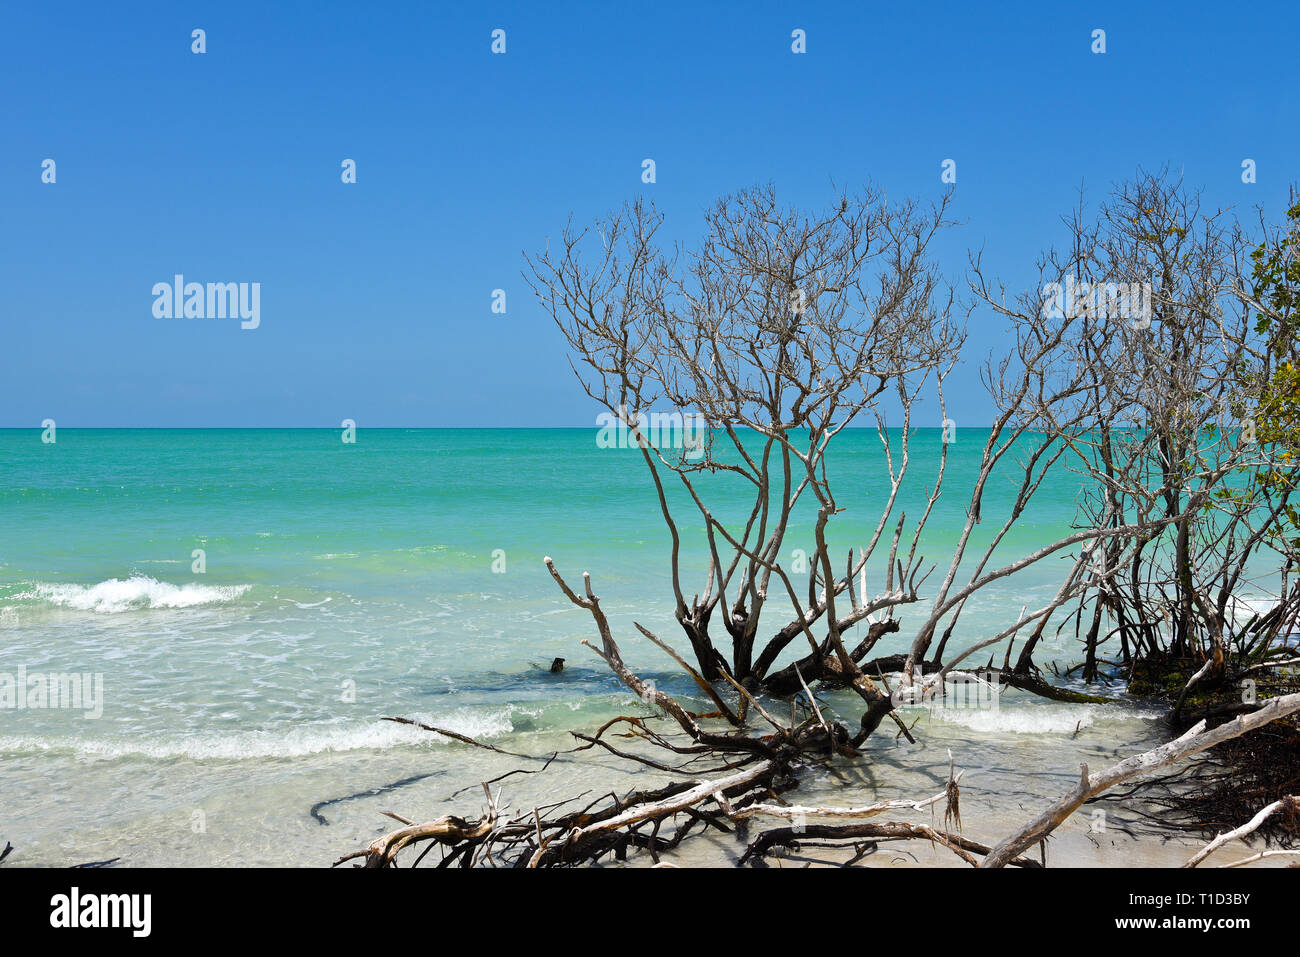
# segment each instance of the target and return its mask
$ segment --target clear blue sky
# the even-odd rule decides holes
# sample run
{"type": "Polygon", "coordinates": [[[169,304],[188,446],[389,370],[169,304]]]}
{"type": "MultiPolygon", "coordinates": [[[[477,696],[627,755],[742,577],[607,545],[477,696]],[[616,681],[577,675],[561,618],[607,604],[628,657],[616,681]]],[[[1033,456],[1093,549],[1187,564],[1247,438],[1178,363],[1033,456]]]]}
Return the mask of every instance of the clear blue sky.
{"type": "MultiPolygon", "coordinates": [[[[789,202],[824,203],[834,181],[853,187],[870,179],[896,195],[938,196],[942,160],[957,160],[956,213],[966,224],[943,241],[944,266],[958,277],[972,245],[1007,279],[1025,281],[1035,252],[1055,239],[1082,183],[1093,197],[1138,168],[1172,164],[1215,203],[1278,212],[1300,173],[1296,91],[1300,5],[1290,0],[1246,3],[692,3],[6,3],[0,30],[0,425],[37,427],[48,416],[63,426],[325,426],[521,426],[593,425],[595,410],[570,377],[559,336],[521,281],[522,250],[537,251],[572,212],[582,221],[647,191],[668,214],[670,234],[694,236],[702,209],[717,195],[770,179],[789,202]],[[243,332],[235,322],[154,319],[151,287],[179,271],[191,280],[261,282],[261,328],[243,332]],[[490,53],[491,30],[507,30],[507,54],[490,53]],[[490,312],[492,289],[507,290],[507,315],[490,312]],[[641,160],[656,159],[658,183],[641,184],[641,160]],[[357,161],[358,183],[340,183],[342,159],[357,161]],[[808,53],[790,52],[792,29],[806,29],[808,53]],[[1257,161],[1258,183],[1241,183],[1241,160],[1257,161]],[[1090,52],[1092,29],[1106,29],[1107,53],[1090,52]],[[207,53],[191,53],[192,29],[206,29],[207,53]],[[41,183],[43,159],[57,161],[57,183],[41,183]]],[[[995,320],[977,313],[957,398],[965,426],[989,420],[973,362],[1000,343],[995,320]]]]}

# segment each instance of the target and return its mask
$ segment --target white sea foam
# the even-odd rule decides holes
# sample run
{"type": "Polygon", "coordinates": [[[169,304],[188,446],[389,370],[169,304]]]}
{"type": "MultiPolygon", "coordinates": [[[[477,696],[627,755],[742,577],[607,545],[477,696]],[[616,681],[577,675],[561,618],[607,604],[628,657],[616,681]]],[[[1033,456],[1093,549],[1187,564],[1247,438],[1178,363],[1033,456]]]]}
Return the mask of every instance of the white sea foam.
{"type": "Polygon", "coordinates": [[[1078,728],[1086,728],[1092,725],[1097,716],[1097,705],[1066,706],[1041,706],[1017,708],[1005,707],[997,709],[953,709],[935,708],[932,715],[935,719],[962,726],[979,733],[1044,734],[1071,734],[1078,728]]]}
{"type": "MultiPolygon", "coordinates": [[[[454,742],[450,739],[412,726],[385,721],[374,721],[361,724],[321,724],[276,731],[254,730],[230,733],[205,732],[189,735],[146,735],[99,738],[0,735],[0,753],[72,752],[79,758],[117,759],[126,758],[216,760],[249,760],[298,757],[323,753],[389,749],[402,746],[438,747],[454,742]]],[[[440,718],[424,717],[417,719],[480,740],[512,732],[511,708],[481,713],[464,711],[440,718]]]]}
{"type": "Polygon", "coordinates": [[[15,599],[41,600],[60,607],[103,613],[115,613],[135,609],[184,608],[229,602],[244,594],[251,585],[216,586],[191,583],[179,585],[159,581],[148,576],[133,576],[126,579],[111,579],[92,585],[38,583],[29,591],[16,595],[15,599]]]}

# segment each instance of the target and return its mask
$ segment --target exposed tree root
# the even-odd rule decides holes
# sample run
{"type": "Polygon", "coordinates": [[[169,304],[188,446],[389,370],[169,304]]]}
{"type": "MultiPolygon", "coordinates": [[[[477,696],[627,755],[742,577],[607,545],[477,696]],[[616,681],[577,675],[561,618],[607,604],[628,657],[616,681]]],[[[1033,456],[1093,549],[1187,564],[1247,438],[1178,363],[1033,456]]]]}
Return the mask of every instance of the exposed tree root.
{"type": "Polygon", "coordinates": [[[1213,729],[1207,730],[1205,722],[1198,723],[1176,740],[1113,765],[1091,778],[1087,766],[1082,765],[1080,780],[1075,787],[1036,818],[1002,841],[983,861],[982,867],[1002,867],[1022,851],[1043,839],[1080,806],[1085,802],[1121,782],[1174,763],[1300,710],[1300,693],[1270,699],[1249,715],[1242,715],[1213,729]]]}
{"type": "MultiPolygon", "coordinates": [[[[1185,769],[1139,781],[1124,794],[1140,799],[1134,811],[1162,831],[1177,830],[1209,836],[1247,824],[1260,808],[1300,791],[1300,716],[1292,715],[1218,744],[1185,769]]],[[[1275,697],[1300,692],[1300,678],[1293,672],[1294,654],[1280,651],[1229,660],[1219,678],[1194,677],[1206,669],[1194,659],[1151,654],[1136,664],[1130,688],[1146,696],[1178,701],[1170,721],[1177,732],[1200,720],[1212,728],[1230,718],[1254,713],[1265,695],[1275,697]]],[[[1300,846],[1300,824],[1287,815],[1274,815],[1265,820],[1251,837],[1284,847],[1300,846]]]]}
{"type": "MultiPolygon", "coordinates": [[[[672,720],[681,733],[671,736],[652,729],[643,717],[623,716],[611,720],[591,735],[575,733],[580,751],[595,748],[659,771],[686,777],[655,789],[604,795],[575,810],[576,798],[507,815],[487,782],[482,786],[488,802],[478,821],[449,815],[421,824],[388,813],[404,826],[335,861],[335,865],[363,857],[365,867],[397,866],[399,854],[408,847],[425,845],[412,867],[436,847],[444,852],[435,866],[562,867],[625,859],[630,851],[646,851],[654,864],[700,827],[730,834],[761,817],[780,817],[792,824],[766,830],[749,841],[739,863],[761,866],[768,850],[818,842],[817,846],[851,846],[856,863],[879,841],[924,840],[944,847],[974,867],[1042,866],[1022,853],[1040,842],[1081,805],[1117,785],[1240,737],[1300,710],[1300,693],[1277,697],[1210,730],[1203,720],[1174,741],[1116,764],[1092,777],[1084,765],[1079,784],[1031,822],[992,847],[960,835],[959,775],[952,762],[944,791],[925,800],[891,800],[861,807],[815,807],[786,804],[779,796],[798,786],[800,773],[811,766],[827,767],[835,757],[860,758],[859,748],[887,716],[902,724],[894,712],[895,695],[883,693],[835,638],[837,667],[825,668],[813,656],[805,661],[824,679],[844,678],[865,704],[855,735],[820,708],[799,662],[790,667],[798,688],[789,722],[778,719],[756,698],[756,690],[724,674],[737,698],[732,703],[686,664],[730,730],[717,731],[669,695],[639,677],[626,665],[587,575],[582,596],[571,589],[547,559],[548,569],[568,599],[591,614],[602,643],[593,649],[628,688],[672,720]],[[945,828],[898,821],[879,823],[854,820],[902,810],[920,811],[943,801],[945,828]],[[612,744],[605,735],[618,726],[661,755],[656,759],[612,744]],[[770,730],[752,729],[747,720],[752,711],[770,730]],[[807,818],[849,819],[852,823],[807,823],[807,818]],[[707,772],[691,769],[703,763],[711,765],[707,772]]],[[[1280,803],[1248,828],[1232,831],[1223,841],[1256,832],[1267,819],[1292,820],[1293,803],[1280,803]]],[[[1031,672],[1002,672],[1008,684],[1041,693],[1054,690],[1031,672]]],[[[536,760],[408,719],[395,719],[494,752],[536,760]]],[[[639,624],[637,629],[680,664],[685,662],[665,643],[639,624]]],[[[1094,697],[1049,695],[1057,700],[1096,701],[1094,697]]],[[[930,682],[942,681],[953,666],[949,663],[930,682]]],[[[884,666],[895,661],[876,659],[882,683],[884,666]]],[[[855,652],[871,647],[869,638],[855,652]]],[[[914,670],[928,672],[925,661],[914,670]]]]}
{"type": "Polygon", "coordinates": [[[1300,799],[1293,795],[1288,795],[1260,809],[1247,823],[1232,830],[1218,835],[1184,864],[1184,868],[1193,868],[1210,856],[1217,849],[1234,840],[1244,838],[1258,830],[1266,820],[1275,814],[1287,819],[1293,828],[1300,819],[1300,799]]]}

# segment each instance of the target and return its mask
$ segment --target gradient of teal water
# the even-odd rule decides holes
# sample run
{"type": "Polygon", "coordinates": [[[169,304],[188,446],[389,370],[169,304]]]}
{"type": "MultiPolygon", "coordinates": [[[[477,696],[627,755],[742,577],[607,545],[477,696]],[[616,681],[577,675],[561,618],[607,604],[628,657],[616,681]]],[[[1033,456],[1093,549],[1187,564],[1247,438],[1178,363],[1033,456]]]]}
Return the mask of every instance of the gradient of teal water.
{"type": "MultiPolygon", "coordinates": [[[[256,843],[257,821],[280,813],[310,829],[301,803],[436,769],[446,784],[473,784],[494,765],[491,757],[379,719],[405,714],[531,750],[629,708],[629,695],[580,641],[594,637],[590,620],[564,600],[542,566],[546,554],[576,583],[589,570],[630,662],[663,686],[691,694],[663,656],[634,635],[633,619],[675,641],[666,557],[669,541],[638,451],[597,448],[594,430],[360,430],[355,445],[343,444],[338,430],[59,430],[55,444],[43,444],[38,430],[0,430],[0,672],[90,672],[104,675],[104,714],[93,721],[74,710],[0,709],[0,758],[6,765],[0,839],[25,840],[32,862],[59,862],[70,851],[59,808],[93,822],[103,849],[157,839],[195,809],[222,808],[228,829],[223,853],[203,849],[190,834],[149,860],[162,863],[320,860],[256,843]],[[570,663],[560,677],[542,670],[557,655],[570,663]],[[206,552],[206,573],[191,572],[193,549],[206,552]],[[31,786],[16,794],[15,773],[31,786]]],[[[851,429],[837,438],[830,462],[842,514],[832,524],[835,554],[867,541],[890,489],[876,432],[851,429]]],[[[965,720],[948,729],[960,739],[1023,746],[1027,731],[1053,735],[1105,718],[1134,732],[1133,716],[1025,702],[993,723],[965,720]]],[[[950,446],[945,489],[923,538],[922,551],[944,561],[958,532],[986,433],[969,429],[950,446]]],[[[1056,560],[980,594],[965,611],[971,637],[985,636],[1055,590],[1063,564],[1056,560]]],[[[1012,558],[1068,528],[1079,484],[1062,469],[1001,547],[1012,558]]],[[[939,430],[920,430],[912,443],[912,475],[899,504],[911,517],[921,513],[942,445],[939,430]]],[[[1007,471],[988,490],[976,539],[986,542],[1016,487],[1007,471]]],[[[702,490],[722,516],[740,517],[747,505],[736,483],[709,480],[702,490]]],[[[704,539],[688,533],[685,588],[703,588],[704,539]]],[[[810,509],[793,524],[786,551],[809,546],[810,509]]],[[[903,632],[881,651],[901,650],[919,611],[903,611],[903,632]]],[[[1070,638],[1053,639],[1045,656],[1072,659],[1070,638]]],[[[673,494],[689,527],[689,502],[673,494]]],[[[352,819],[363,834],[374,820],[352,819]]]]}

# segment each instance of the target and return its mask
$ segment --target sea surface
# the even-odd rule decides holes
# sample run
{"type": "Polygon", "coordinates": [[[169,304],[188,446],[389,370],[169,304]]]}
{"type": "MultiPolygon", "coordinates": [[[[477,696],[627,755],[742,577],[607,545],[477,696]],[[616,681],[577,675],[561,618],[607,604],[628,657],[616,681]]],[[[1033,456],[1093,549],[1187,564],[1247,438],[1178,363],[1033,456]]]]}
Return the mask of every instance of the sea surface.
{"type": "MultiPolygon", "coordinates": [[[[84,675],[103,697],[82,707],[0,707],[0,847],[13,842],[13,865],[59,865],[118,859],[122,865],[326,865],[387,829],[382,809],[415,819],[451,812],[474,818],[483,804],[479,782],[537,762],[505,757],[383,719],[398,715],[436,724],[508,750],[540,756],[575,746],[571,731],[589,731],[617,714],[651,714],[581,641],[597,639],[590,617],[564,600],[542,564],[547,554],[575,586],[588,570],[629,664],[663,688],[690,698],[694,688],[632,627],[635,620],[688,652],[672,615],[667,534],[638,450],[598,447],[596,430],[359,430],[350,445],[337,430],[60,430],[52,445],[36,429],[0,431],[0,676],[84,675]],[[560,675],[547,670],[556,656],[568,662],[560,675]]],[[[912,709],[916,746],[881,729],[865,761],[809,777],[799,801],[848,804],[937,793],[952,761],[964,770],[962,813],[967,836],[994,843],[1068,788],[1083,761],[1096,768],[1164,740],[1164,726],[1137,704],[1062,705],[1008,692],[995,710],[912,709]]],[[[850,548],[868,541],[890,487],[880,439],[874,430],[845,430],[832,447],[830,470],[841,512],[830,527],[837,568],[850,548]]],[[[1049,864],[1177,863],[1186,845],[1145,836],[1116,809],[1107,827],[1082,814],[1054,838],[1049,864]]],[[[511,776],[499,784],[512,806],[654,782],[605,755],[562,754],[545,774],[511,776]]],[[[1063,556],[982,591],[968,605],[951,648],[988,636],[1052,595],[1067,564],[1063,556]]],[[[922,593],[933,595],[962,522],[986,432],[965,429],[950,446],[944,488],[920,548],[939,565],[922,593]]],[[[1061,468],[1001,547],[998,556],[1014,559],[1070,528],[1081,481],[1061,468]]],[[[918,431],[900,504],[911,519],[921,514],[941,449],[940,430],[918,431]]],[[[703,590],[707,553],[688,499],[672,491],[685,536],[685,590],[703,590]]],[[[1015,489],[1010,469],[996,478],[985,498],[976,541],[988,542],[1015,489]]],[[[701,487],[719,515],[734,520],[746,514],[739,483],[715,477],[701,487]]],[[[736,842],[714,837],[688,843],[679,858],[688,863],[727,863],[744,849],[736,842]]],[[[958,863],[926,846],[882,851],[873,860],[900,866],[958,863]]],[[[1048,636],[1038,661],[1073,664],[1081,655],[1071,628],[1048,636]]],[[[879,645],[879,654],[903,650],[924,609],[902,610],[902,631],[879,645]]],[[[810,549],[811,512],[805,508],[792,527],[785,550],[810,549]]],[[[827,702],[854,721],[851,700],[832,695],[827,702]]],[[[785,622],[779,603],[767,612],[774,630],[785,622]]],[[[867,587],[881,584],[884,564],[876,562],[867,587]]]]}

